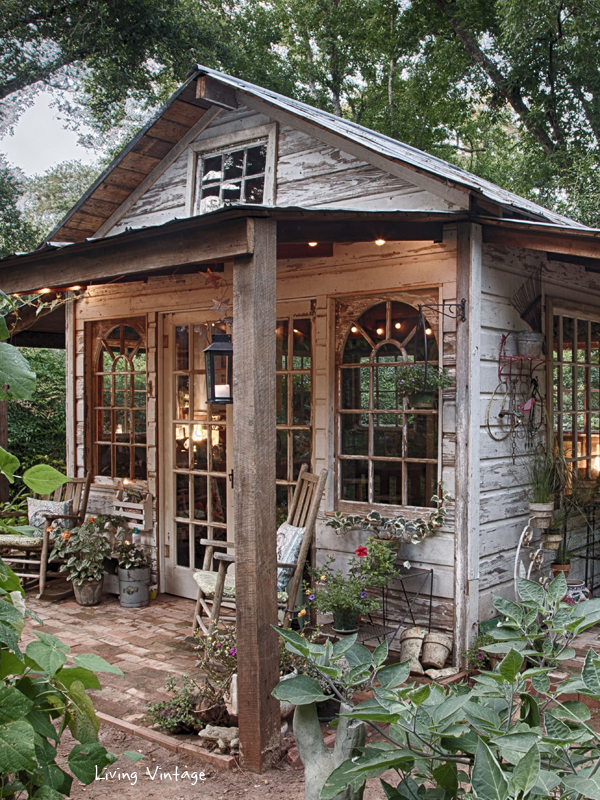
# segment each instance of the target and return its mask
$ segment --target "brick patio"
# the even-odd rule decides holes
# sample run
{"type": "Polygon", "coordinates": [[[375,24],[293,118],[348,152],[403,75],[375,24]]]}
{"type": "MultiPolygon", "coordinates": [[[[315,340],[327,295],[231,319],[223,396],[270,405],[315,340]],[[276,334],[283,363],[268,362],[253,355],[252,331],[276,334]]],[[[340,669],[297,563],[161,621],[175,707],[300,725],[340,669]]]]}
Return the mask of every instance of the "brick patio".
{"type": "MultiPolygon", "coordinates": [[[[168,696],[161,690],[170,675],[199,675],[195,665],[197,658],[190,640],[194,601],[162,594],[146,608],[134,609],[121,608],[117,596],[104,594],[101,605],[94,607],[80,607],[73,598],[59,602],[40,601],[31,596],[27,598],[28,607],[43,620],[43,631],[55,635],[71,647],[71,654],[93,653],[118,666],[125,673],[122,677],[110,674],[98,675],[103,688],[102,692],[93,692],[96,710],[139,725],[148,724],[143,721],[146,704],[164,699],[168,696]]],[[[34,638],[33,631],[41,628],[36,621],[28,618],[23,635],[24,646],[34,638]]]]}

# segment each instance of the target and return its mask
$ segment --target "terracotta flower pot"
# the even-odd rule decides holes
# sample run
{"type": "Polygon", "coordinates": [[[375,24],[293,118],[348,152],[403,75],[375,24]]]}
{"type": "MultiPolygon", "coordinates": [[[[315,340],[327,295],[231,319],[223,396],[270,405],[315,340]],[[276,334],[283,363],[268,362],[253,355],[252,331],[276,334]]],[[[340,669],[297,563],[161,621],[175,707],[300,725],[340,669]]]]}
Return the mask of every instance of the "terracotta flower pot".
{"type": "Polygon", "coordinates": [[[562,564],[552,563],[550,566],[553,574],[555,578],[562,572],[566,579],[568,575],[571,570],[571,564],[562,564]]]}
{"type": "Polygon", "coordinates": [[[400,662],[410,660],[410,670],[411,674],[423,675],[424,671],[419,659],[426,631],[418,627],[414,627],[403,631],[400,637],[400,662]]]}
{"type": "Polygon", "coordinates": [[[442,669],[452,649],[454,639],[444,634],[433,632],[425,635],[423,642],[423,648],[421,662],[424,667],[430,667],[442,669]]]}

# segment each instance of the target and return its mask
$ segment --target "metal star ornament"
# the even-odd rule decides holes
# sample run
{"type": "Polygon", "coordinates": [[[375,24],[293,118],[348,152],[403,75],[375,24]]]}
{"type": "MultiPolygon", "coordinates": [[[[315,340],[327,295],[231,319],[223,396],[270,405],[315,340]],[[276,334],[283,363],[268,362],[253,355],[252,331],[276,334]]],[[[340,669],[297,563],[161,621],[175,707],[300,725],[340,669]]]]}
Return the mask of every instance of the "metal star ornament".
{"type": "Polygon", "coordinates": [[[205,285],[210,285],[214,288],[218,288],[221,282],[221,276],[211,271],[208,267],[204,277],[205,281],[205,285]]]}
{"type": "Polygon", "coordinates": [[[222,301],[213,298],[213,305],[210,310],[216,311],[220,316],[222,319],[232,308],[229,302],[229,299],[222,301]]]}

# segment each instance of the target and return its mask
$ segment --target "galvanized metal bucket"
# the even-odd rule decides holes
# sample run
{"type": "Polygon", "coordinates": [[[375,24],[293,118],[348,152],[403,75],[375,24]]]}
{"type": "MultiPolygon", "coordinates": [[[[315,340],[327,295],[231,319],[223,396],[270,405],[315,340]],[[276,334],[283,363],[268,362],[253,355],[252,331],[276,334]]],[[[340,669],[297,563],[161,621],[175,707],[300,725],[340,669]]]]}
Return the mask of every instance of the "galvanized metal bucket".
{"type": "Polygon", "coordinates": [[[147,606],[149,602],[150,568],[148,568],[126,570],[119,567],[118,571],[120,594],[120,603],[122,607],[136,608],[147,606]]]}

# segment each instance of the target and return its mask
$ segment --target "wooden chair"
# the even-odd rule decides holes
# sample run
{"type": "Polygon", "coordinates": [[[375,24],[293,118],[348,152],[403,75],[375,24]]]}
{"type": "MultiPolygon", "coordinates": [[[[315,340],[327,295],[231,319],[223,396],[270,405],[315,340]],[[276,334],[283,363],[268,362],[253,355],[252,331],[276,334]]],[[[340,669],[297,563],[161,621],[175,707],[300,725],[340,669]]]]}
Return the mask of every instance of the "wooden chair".
{"type": "MultiPolygon", "coordinates": [[[[296,563],[277,562],[277,566],[294,568],[294,572],[287,589],[287,600],[277,604],[284,609],[284,627],[289,627],[309,550],[313,540],[317,515],[327,479],[328,471],[323,469],[319,476],[309,473],[305,463],[301,468],[287,519],[288,524],[305,529],[296,563]]],[[[235,555],[221,552],[214,552],[215,548],[233,549],[236,545],[232,542],[209,540],[201,540],[201,544],[206,546],[203,569],[195,572],[194,577],[198,586],[198,595],[194,615],[193,630],[201,629],[205,635],[210,635],[218,622],[224,598],[231,601],[235,599],[235,579],[227,576],[227,570],[230,564],[235,563],[235,555]],[[219,564],[217,572],[209,570],[213,559],[219,564]],[[208,619],[207,625],[202,618],[203,611],[208,619]]]]}
{"type": "MultiPolygon", "coordinates": [[[[85,478],[74,478],[46,496],[34,495],[37,499],[56,501],[72,501],[73,510],[71,514],[45,514],[47,522],[41,537],[10,534],[0,535],[0,556],[22,580],[24,588],[37,583],[39,588],[38,600],[43,596],[48,578],[63,578],[62,573],[48,573],[47,568],[51,542],[49,526],[58,519],[71,519],[76,527],[85,520],[93,472],[89,471],[85,478]]],[[[22,515],[12,511],[10,514],[0,515],[4,519],[22,515]]]]}

